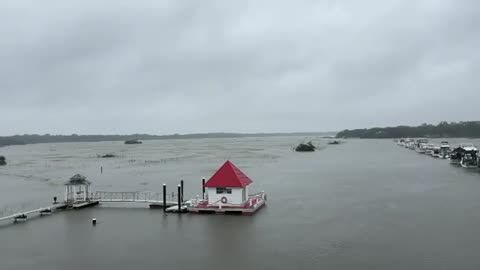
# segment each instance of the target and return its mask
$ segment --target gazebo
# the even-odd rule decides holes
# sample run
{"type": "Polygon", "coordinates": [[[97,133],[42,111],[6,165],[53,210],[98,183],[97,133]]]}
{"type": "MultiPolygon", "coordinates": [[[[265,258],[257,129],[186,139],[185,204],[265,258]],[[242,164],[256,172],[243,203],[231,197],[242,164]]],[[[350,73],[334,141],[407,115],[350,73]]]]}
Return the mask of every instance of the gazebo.
{"type": "Polygon", "coordinates": [[[90,188],[91,182],[87,180],[86,181],[86,177],[79,174],[76,174],[69,179],[65,184],[65,202],[87,201],[90,200],[89,196],[90,192],[90,188]]]}

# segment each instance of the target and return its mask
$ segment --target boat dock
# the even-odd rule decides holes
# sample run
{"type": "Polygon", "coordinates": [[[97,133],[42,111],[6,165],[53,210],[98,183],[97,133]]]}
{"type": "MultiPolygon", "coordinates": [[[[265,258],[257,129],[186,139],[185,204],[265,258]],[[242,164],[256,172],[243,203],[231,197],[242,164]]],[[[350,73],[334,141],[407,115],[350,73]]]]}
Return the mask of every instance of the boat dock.
{"type": "Polygon", "coordinates": [[[104,191],[97,191],[94,193],[88,193],[90,183],[83,181],[74,185],[70,184],[66,184],[65,199],[64,203],[56,203],[56,196],[52,205],[35,209],[18,212],[0,218],[0,222],[9,220],[13,220],[14,222],[25,221],[33,214],[44,215],[49,215],[55,211],[72,209],[75,210],[95,206],[101,203],[141,203],[148,204],[151,209],[155,209],[159,208],[164,209],[169,212],[177,212],[184,213],[186,208],[183,202],[183,179],[178,187],[178,193],[167,194],[166,184],[163,187],[163,194],[152,192],[140,192],[136,191],[132,192],[104,191]],[[176,197],[176,202],[170,199],[176,197]]]}
{"type": "Polygon", "coordinates": [[[16,221],[20,219],[25,219],[29,216],[27,215],[35,214],[50,213],[53,211],[58,210],[62,210],[67,208],[67,204],[53,204],[53,205],[32,210],[22,212],[18,212],[7,216],[1,217],[0,218],[0,222],[2,221],[14,219],[12,220],[16,221]]]}
{"type": "Polygon", "coordinates": [[[80,209],[95,206],[101,203],[141,203],[148,204],[151,209],[162,208],[165,212],[188,213],[240,214],[251,215],[264,207],[266,203],[266,196],[265,192],[249,195],[248,187],[253,181],[228,160],[210,179],[207,183],[203,177],[202,181],[202,197],[195,199],[184,201],[184,181],[181,180],[176,193],[167,194],[167,186],[163,183],[163,192],[159,193],[147,191],[101,191],[91,192],[91,182],[87,180],[84,176],[77,174],[72,177],[65,184],[65,194],[63,203],[57,203],[57,197],[54,197],[54,203],[50,206],[19,212],[6,216],[0,218],[0,222],[13,219],[14,222],[27,220],[29,215],[33,214],[46,215],[50,215],[53,211],[57,210],[80,209]]]}

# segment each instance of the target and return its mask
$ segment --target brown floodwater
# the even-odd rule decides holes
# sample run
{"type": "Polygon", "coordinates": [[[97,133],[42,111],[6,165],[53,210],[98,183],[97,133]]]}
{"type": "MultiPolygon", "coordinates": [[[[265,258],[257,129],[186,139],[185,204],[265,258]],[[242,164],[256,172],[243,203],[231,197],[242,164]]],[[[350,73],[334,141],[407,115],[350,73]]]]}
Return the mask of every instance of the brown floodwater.
{"type": "MultiPolygon", "coordinates": [[[[105,204],[95,208],[62,212],[46,217],[33,218],[22,224],[0,223],[0,269],[10,270],[31,269],[105,269],[211,269],[471,269],[480,269],[480,233],[480,170],[468,170],[450,165],[446,160],[434,159],[397,146],[390,140],[351,140],[339,145],[326,145],[326,141],[314,140],[325,147],[315,153],[296,153],[290,149],[304,139],[296,137],[273,137],[267,138],[212,139],[147,141],[140,145],[125,145],[121,142],[42,144],[0,148],[0,154],[6,156],[8,165],[0,168],[0,215],[47,205],[51,202],[53,196],[63,197],[63,183],[75,173],[82,173],[92,182],[95,190],[126,191],[160,191],[164,182],[172,192],[182,177],[185,181],[185,193],[188,198],[201,194],[201,178],[210,176],[228,158],[253,179],[252,192],[265,190],[268,194],[267,206],[254,216],[236,216],[164,214],[161,210],[150,210],[143,205],[105,204]],[[114,153],[118,157],[106,159],[97,158],[98,154],[114,153]],[[90,225],[92,217],[98,220],[97,226],[90,225]]],[[[451,139],[451,145],[467,141],[480,145],[479,140],[451,139]]]]}

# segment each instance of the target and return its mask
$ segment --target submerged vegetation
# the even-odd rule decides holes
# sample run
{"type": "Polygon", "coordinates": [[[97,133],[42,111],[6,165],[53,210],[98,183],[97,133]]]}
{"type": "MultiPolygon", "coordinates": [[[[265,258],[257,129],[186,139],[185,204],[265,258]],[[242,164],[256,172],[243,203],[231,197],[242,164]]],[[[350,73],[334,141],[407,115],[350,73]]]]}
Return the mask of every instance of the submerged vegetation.
{"type": "Polygon", "coordinates": [[[128,144],[142,144],[142,142],[137,139],[133,139],[135,140],[127,140],[123,143],[128,144]]]}
{"type": "Polygon", "coordinates": [[[309,143],[300,143],[295,149],[295,151],[300,152],[312,152],[316,150],[316,148],[313,144],[312,141],[307,142],[309,143]]]}
{"type": "Polygon", "coordinates": [[[417,126],[403,126],[378,128],[347,130],[342,131],[337,134],[337,138],[391,138],[414,137],[424,137],[431,138],[452,137],[480,138],[480,121],[450,122],[442,121],[438,125],[424,124],[417,126]]]}
{"type": "Polygon", "coordinates": [[[112,158],[116,157],[116,155],[112,153],[108,153],[108,154],[101,155],[97,155],[98,158],[112,158]]]}

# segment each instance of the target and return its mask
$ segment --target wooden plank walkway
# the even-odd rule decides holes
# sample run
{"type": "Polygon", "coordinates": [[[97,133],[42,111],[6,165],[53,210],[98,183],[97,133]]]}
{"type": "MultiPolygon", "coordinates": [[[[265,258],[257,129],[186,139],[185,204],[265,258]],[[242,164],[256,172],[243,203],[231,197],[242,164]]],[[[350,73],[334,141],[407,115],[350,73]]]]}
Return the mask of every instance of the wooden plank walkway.
{"type": "MultiPolygon", "coordinates": [[[[163,194],[150,192],[120,192],[96,191],[91,200],[83,201],[78,201],[74,203],[65,203],[53,204],[49,206],[31,210],[19,212],[6,216],[0,218],[0,222],[11,219],[15,220],[33,214],[40,214],[41,212],[45,212],[49,210],[53,211],[59,209],[79,209],[97,205],[101,202],[106,203],[145,203],[150,204],[150,208],[164,208],[163,194]]],[[[172,200],[175,196],[172,192],[172,195],[168,194],[166,197],[167,199],[165,203],[167,208],[179,205],[178,204],[178,200],[172,200]]],[[[182,206],[182,210],[187,208],[182,206]]],[[[170,209],[171,212],[176,210],[170,209]]]]}
{"type": "Polygon", "coordinates": [[[22,212],[18,212],[4,217],[0,217],[0,221],[8,220],[10,219],[14,219],[22,215],[27,215],[32,214],[39,213],[46,210],[50,209],[51,210],[63,209],[67,207],[67,204],[54,204],[52,205],[47,207],[37,208],[39,209],[30,210],[22,212]]]}
{"type": "MultiPolygon", "coordinates": [[[[101,191],[97,191],[94,195],[94,200],[101,202],[115,202],[120,203],[125,202],[140,203],[157,204],[163,205],[163,194],[151,192],[121,192],[101,191]]],[[[178,204],[177,200],[171,200],[168,193],[166,202],[167,206],[177,205],[178,204]]]]}

